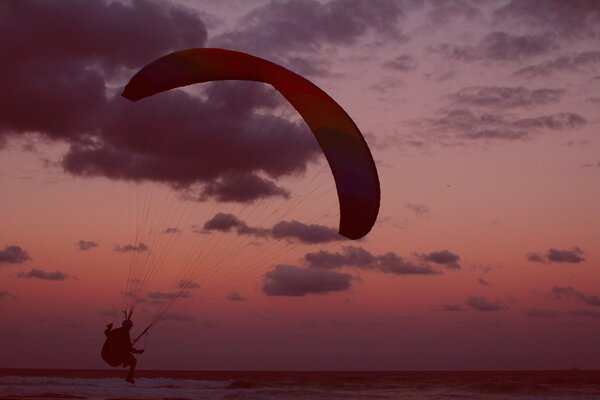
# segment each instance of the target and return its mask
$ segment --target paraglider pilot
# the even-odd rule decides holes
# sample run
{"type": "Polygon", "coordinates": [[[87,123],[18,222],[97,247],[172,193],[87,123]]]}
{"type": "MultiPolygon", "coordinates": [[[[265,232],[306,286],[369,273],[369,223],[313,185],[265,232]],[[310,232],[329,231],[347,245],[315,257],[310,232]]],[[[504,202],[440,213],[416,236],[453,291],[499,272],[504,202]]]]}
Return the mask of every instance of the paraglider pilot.
{"type": "Polygon", "coordinates": [[[134,348],[130,336],[130,331],[133,326],[131,319],[127,318],[122,323],[121,328],[112,329],[113,323],[107,324],[105,332],[106,340],[103,346],[101,356],[111,366],[116,367],[121,365],[124,367],[130,366],[129,372],[125,380],[134,384],[134,374],[137,360],[132,353],[138,354],[142,354],[145,350],[139,350],[134,348]]]}

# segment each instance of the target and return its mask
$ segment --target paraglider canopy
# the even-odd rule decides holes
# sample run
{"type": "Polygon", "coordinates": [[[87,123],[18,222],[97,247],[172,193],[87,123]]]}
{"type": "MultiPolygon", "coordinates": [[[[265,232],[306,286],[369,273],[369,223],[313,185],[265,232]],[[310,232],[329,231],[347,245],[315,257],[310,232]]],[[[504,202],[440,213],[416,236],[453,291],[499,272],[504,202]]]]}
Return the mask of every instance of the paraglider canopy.
{"type": "Polygon", "coordinates": [[[240,52],[213,48],[195,48],[176,52],[162,57],[147,65],[136,74],[127,85],[122,95],[129,100],[136,101],[170,89],[199,83],[223,80],[240,80],[261,82],[269,84],[279,91],[300,114],[315,136],[331,168],[335,181],[339,200],[340,214],[339,233],[350,239],[359,239],[366,235],[374,225],[379,210],[380,198],[380,188],[376,167],[369,148],[360,131],[345,111],[325,92],[303,77],[281,66],[261,58],[240,52]]]}

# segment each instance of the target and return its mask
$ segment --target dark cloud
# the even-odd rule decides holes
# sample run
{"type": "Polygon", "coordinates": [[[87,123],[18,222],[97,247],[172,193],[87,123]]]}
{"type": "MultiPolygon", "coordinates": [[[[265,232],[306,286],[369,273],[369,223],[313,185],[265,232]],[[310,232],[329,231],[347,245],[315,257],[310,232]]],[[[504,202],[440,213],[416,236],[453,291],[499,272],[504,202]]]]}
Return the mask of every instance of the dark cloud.
{"type": "Polygon", "coordinates": [[[80,250],[85,251],[93,248],[98,246],[98,243],[91,241],[79,240],[76,244],[76,245],[80,250]]]}
{"type": "Polygon", "coordinates": [[[477,296],[470,296],[466,302],[466,304],[473,308],[474,310],[479,311],[487,312],[492,311],[499,311],[504,310],[508,308],[503,302],[499,300],[493,301],[487,299],[483,297],[477,296]]]}
{"type": "Polygon", "coordinates": [[[429,214],[430,210],[430,209],[427,205],[423,204],[409,203],[405,203],[405,207],[412,211],[418,216],[424,216],[429,214]]]}
{"type": "Polygon", "coordinates": [[[289,192],[271,180],[286,175],[304,173],[308,163],[316,159],[321,152],[314,137],[304,123],[287,121],[276,109],[285,102],[274,90],[262,84],[251,82],[226,81],[210,84],[200,85],[204,95],[200,96],[177,90],[149,98],[137,103],[127,103],[122,99],[115,99],[111,102],[106,120],[99,132],[101,137],[88,143],[72,145],[62,161],[63,168],[74,175],[97,176],[136,181],[149,180],[163,182],[183,191],[186,198],[204,201],[212,198],[226,202],[250,202],[270,196],[289,198],[289,192]],[[178,126],[173,129],[175,120],[178,126]]]}
{"type": "Polygon", "coordinates": [[[584,261],[583,252],[580,248],[576,246],[569,250],[564,250],[551,248],[544,254],[539,253],[531,252],[527,254],[527,259],[532,262],[548,263],[552,262],[561,263],[580,263],[584,261]]]}
{"type": "Polygon", "coordinates": [[[558,103],[566,92],[564,89],[546,89],[530,90],[524,87],[516,87],[480,86],[478,87],[466,87],[453,94],[449,95],[455,104],[470,106],[498,108],[518,108],[526,106],[537,106],[558,103]]]}
{"type": "Polygon", "coordinates": [[[494,18],[499,22],[514,24],[518,26],[526,26],[530,29],[534,29],[545,35],[565,38],[588,37],[597,37],[600,33],[600,3],[594,0],[513,0],[494,12],[494,18]]]}
{"type": "Polygon", "coordinates": [[[246,300],[237,292],[231,292],[227,294],[226,299],[232,301],[241,301],[246,300]]]}
{"type": "Polygon", "coordinates": [[[548,295],[548,297],[558,299],[574,300],[581,303],[592,306],[600,306],[600,296],[592,295],[587,295],[577,290],[572,287],[559,287],[555,286],[548,295]]]}
{"type": "Polygon", "coordinates": [[[74,139],[93,128],[101,108],[106,104],[104,74],[123,68],[134,68],[174,49],[199,46],[206,41],[206,28],[193,12],[161,2],[138,0],[127,3],[77,0],[66,3],[23,0],[4,2],[0,16],[0,46],[7,55],[0,66],[0,75],[12,77],[3,84],[3,94],[0,100],[0,133],[37,131],[56,139],[74,139]]]}
{"type": "Polygon", "coordinates": [[[131,244],[127,244],[122,246],[121,245],[117,245],[112,249],[116,252],[120,252],[122,253],[129,252],[145,252],[149,250],[149,247],[145,244],[140,242],[139,244],[135,245],[131,244]]]}
{"type": "Polygon", "coordinates": [[[368,271],[396,274],[397,275],[432,275],[441,273],[426,263],[406,260],[392,252],[377,256],[359,247],[349,246],[343,248],[342,252],[333,253],[326,251],[322,251],[311,253],[307,253],[304,258],[309,267],[313,269],[337,269],[345,267],[353,267],[368,271]]]}
{"type": "Polygon", "coordinates": [[[460,269],[461,267],[458,261],[460,260],[460,256],[447,250],[443,250],[439,251],[436,251],[425,254],[419,254],[420,259],[438,264],[442,264],[451,269],[460,269]]]}
{"type": "Polygon", "coordinates": [[[23,250],[20,246],[14,245],[6,245],[4,250],[0,250],[0,265],[7,264],[20,264],[30,260],[32,260],[27,251],[23,250]]]}
{"type": "Polygon", "coordinates": [[[550,75],[556,72],[571,71],[580,72],[593,71],[595,66],[600,64],[600,51],[586,51],[588,52],[575,53],[563,56],[538,64],[528,66],[517,70],[514,74],[515,76],[529,79],[537,77],[541,77],[550,75]]]}
{"type": "Polygon", "coordinates": [[[559,316],[561,312],[551,310],[539,309],[531,309],[527,310],[526,315],[530,317],[541,318],[554,318],[559,316]]]}
{"type": "Polygon", "coordinates": [[[297,240],[303,243],[309,244],[326,243],[345,239],[339,235],[337,230],[322,225],[314,224],[305,224],[295,220],[289,221],[281,221],[269,229],[249,226],[237,217],[231,214],[217,213],[214,217],[204,223],[203,230],[208,231],[214,230],[224,232],[235,232],[241,235],[251,235],[259,237],[270,237],[274,239],[286,239],[292,241],[297,240]]]}
{"type": "Polygon", "coordinates": [[[343,267],[355,267],[368,270],[375,269],[378,261],[376,257],[366,250],[359,247],[348,246],[343,248],[342,253],[337,252],[333,253],[326,251],[313,252],[305,254],[304,259],[310,268],[319,269],[335,269],[343,267]]]}
{"type": "Polygon", "coordinates": [[[389,252],[378,257],[378,261],[377,270],[386,273],[390,273],[400,275],[431,275],[440,274],[440,272],[434,269],[429,264],[420,263],[418,264],[410,260],[406,260],[392,252],[389,252]]]}
{"type": "Polygon", "coordinates": [[[303,243],[309,244],[324,243],[335,241],[346,240],[338,232],[337,230],[322,225],[312,224],[308,225],[294,220],[290,221],[282,221],[274,225],[271,230],[271,236],[276,239],[296,239],[303,243]]]}
{"type": "Polygon", "coordinates": [[[579,247],[575,247],[571,250],[562,250],[551,248],[546,254],[547,259],[552,262],[567,263],[579,263],[585,261],[585,259],[583,256],[583,252],[579,247]]]}
{"type": "Polygon", "coordinates": [[[450,58],[462,61],[474,61],[478,60],[491,61],[516,61],[543,54],[555,49],[556,47],[552,38],[546,35],[516,35],[509,33],[496,31],[488,34],[475,46],[456,46],[448,44],[444,44],[437,47],[433,50],[440,52],[450,58]]]}
{"type": "Polygon", "coordinates": [[[335,292],[349,290],[351,287],[352,276],[349,274],[325,270],[306,268],[290,265],[276,265],[272,270],[264,273],[262,289],[265,294],[269,296],[303,296],[309,294],[326,294],[331,292],[335,292]]]}
{"type": "Polygon", "coordinates": [[[413,71],[417,69],[417,64],[413,57],[409,55],[404,54],[396,57],[392,60],[388,61],[383,64],[384,67],[392,69],[403,72],[408,72],[413,71]]]}
{"type": "Polygon", "coordinates": [[[577,114],[571,113],[556,113],[558,114],[548,115],[531,118],[522,119],[518,120],[513,123],[515,127],[521,128],[529,130],[534,129],[546,129],[557,130],[574,129],[579,128],[587,124],[587,120],[583,117],[577,114]]]}
{"type": "Polygon", "coordinates": [[[444,305],[441,310],[443,311],[458,312],[463,311],[463,307],[461,305],[457,304],[446,304],[448,305],[444,305]]]}
{"type": "Polygon", "coordinates": [[[225,33],[211,40],[211,46],[223,47],[243,50],[256,54],[278,57],[294,52],[314,52],[326,45],[338,46],[351,45],[368,33],[374,33],[389,39],[403,40],[398,22],[404,17],[399,3],[382,0],[372,0],[368,2],[357,0],[334,0],[324,3],[313,0],[293,0],[284,2],[276,1],[257,7],[238,21],[238,29],[225,33]]]}
{"type": "Polygon", "coordinates": [[[157,291],[149,292],[145,295],[152,300],[159,301],[172,300],[176,298],[187,298],[192,296],[191,293],[185,290],[170,292],[163,292],[157,291]]]}
{"type": "Polygon", "coordinates": [[[183,232],[179,229],[180,228],[175,227],[168,227],[160,233],[165,234],[179,234],[183,232]]]}
{"type": "Polygon", "coordinates": [[[426,13],[429,21],[435,25],[444,25],[449,23],[458,18],[462,18],[467,20],[471,20],[480,16],[481,14],[480,10],[470,2],[466,0],[457,0],[445,1],[433,0],[428,2],[432,9],[426,13]]]}
{"type": "Polygon", "coordinates": [[[478,281],[478,283],[484,286],[491,286],[491,283],[486,280],[482,278],[479,278],[478,281]]]}
{"type": "Polygon", "coordinates": [[[288,196],[288,192],[274,183],[273,179],[288,174],[301,174],[320,151],[316,142],[303,123],[291,122],[276,111],[285,101],[268,85],[246,82],[227,82],[199,85],[194,92],[174,91],[133,104],[109,93],[134,71],[149,61],[177,49],[204,46],[207,37],[205,25],[195,12],[165,2],[137,0],[128,3],[99,1],[41,2],[24,1],[7,3],[0,15],[0,47],[10,56],[0,66],[0,74],[12,77],[3,87],[3,95],[0,101],[0,143],[8,136],[27,135],[35,131],[39,137],[67,144],[68,149],[60,164],[65,171],[74,175],[89,177],[101,176],[120,180],[164,182],[198,200],[213,198],[223,201],[251,201],[268,196],[288,196]],[[269,141],[264,139],[264,131],[269,132],[269,141]]]}
{"type": "Polygon", "coordinates": [[[547,260],[543,254],[531,252],[527,254],[527,260],[533,262],[545,263],[548,261],[547,260]]]}
{"type": "Polygon", "coordinates": [[[251,173],[241,173],[243,174],[227,175],[219,178],[206,184],[202,191],[200,198],[204,199],[212,197],[222,202],[237,202],[250,203],[256,200],[272,197],[282,197],[288,199],[290,194],[287,190],[278,186],[272,181],[251,173]]]}
{"type": "Polygon", "coordinates": [[[62,272],[58,271],[51,272],[47,272],[33,268],[28,272],[20,272],[17,276],[18,278],[29,279],[36,279],[56,281],[62,281],[67,279],[68,275],[62,272]]]}

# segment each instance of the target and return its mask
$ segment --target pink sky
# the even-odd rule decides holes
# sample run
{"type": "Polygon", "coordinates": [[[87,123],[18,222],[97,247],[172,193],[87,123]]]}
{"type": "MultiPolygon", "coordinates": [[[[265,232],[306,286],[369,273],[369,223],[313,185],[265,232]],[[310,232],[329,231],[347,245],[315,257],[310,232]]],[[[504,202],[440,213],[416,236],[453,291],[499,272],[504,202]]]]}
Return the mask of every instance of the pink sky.
{"type": "Polygon", "coordinates": [[[138,367],[144,369],[267,369],[340,370],[541,369],[600,368],[597,340],[600,329],[600,257],[598,246],[600,220],[600,143],[597,138],[600,103],[600,6],[584,1],[323,1],[32,2],[25,0],[0,4],[0,44],[11,56],[0,65],[4,81],[0,104],[0,367],[105,368],[99,356],[105,324],[119,321],[134,239],[149,246],[133,275],[142,277],[149,264],[158,266],[136,309],[134,336],[148,324],[183,277],[199,284],[149,333],[138,367]],[[339,218],[334,182],[325,163],[291,108],[254,85],[221,87],[207,93],[195,88],[145,103],[130,103],[118,96],[129,78],[146,63],[173,51],[195,47],[219,47],[248,52],[288,67],[320,86],[348,112],[366,137],[378,167],[382,196],[378,222],[364,240],[352,242],[333,235],[339,218]],[[181,160],[150,139],[189,140],[198,172],[192,186],[181,160]],[[281,122],[293,143],[261,140],[238,141],[241,129],[275,128],[281,122]],[[219,212],[238,217],[228,232],[198,231],[219,212]],[[232,134],[231,149],[196,131],[219,127],[222,123],[232,134]],[[224,193],[267,197],[249,204],[223,203],[214,197],[224,193]],[[226,180],[250,175],[262,179],[245,191],[226,180]],[[135,171],[133,160],[153,145],[155,153],[135,171]],[[168,182],[178,189],[158,183],[134,184],[134,174],[149,180],[168,182]],[[209,186],[213,169],[222,186],[209,186]],[[149,216],[135,221],[149,203],[149,216]],[[188,200],[202,193],[205,201],[188,200]]]}

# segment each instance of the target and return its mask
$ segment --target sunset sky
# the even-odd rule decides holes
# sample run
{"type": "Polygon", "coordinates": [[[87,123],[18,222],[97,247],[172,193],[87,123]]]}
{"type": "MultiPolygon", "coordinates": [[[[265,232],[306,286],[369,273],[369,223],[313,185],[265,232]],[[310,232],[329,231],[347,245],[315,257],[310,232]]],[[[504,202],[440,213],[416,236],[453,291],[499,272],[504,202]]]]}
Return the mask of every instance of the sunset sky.
{"type": "Polygon", "coordinates": [[[106,323],[121,324],[123,307],[135,303],[133,337],[158,316],[160,320],[139,344],[147,352],[138,357],[140,369],[425,370],[468,369],[600,369],[600,139],[600,3],[592,0],[445,0],[302,0],[56,1],[11,0],[0,2],[0,78],[0,363],[0,368],[108,368],[99,357],[106,323]],[[144,65],[175,50],[212,46],[245,52],[276,62],[314,82],[343,107],[363,133],[377,165],[381,187],[381,205],[377,223],[365,238],[354,242],[338,235],[339,211],[333,177],[315,140],[296,112],[275,92],[261,84],[232,82],[176,90],[133,103],[120,96],[125,84],[144,65]],[[175,292],[182,297],[166,308],[175,292]]]}

